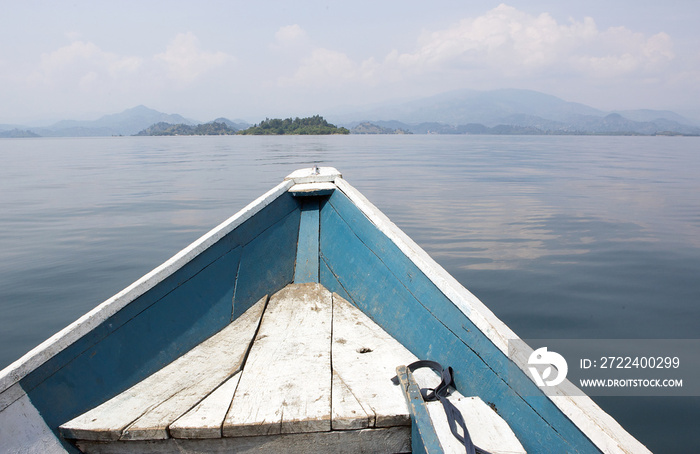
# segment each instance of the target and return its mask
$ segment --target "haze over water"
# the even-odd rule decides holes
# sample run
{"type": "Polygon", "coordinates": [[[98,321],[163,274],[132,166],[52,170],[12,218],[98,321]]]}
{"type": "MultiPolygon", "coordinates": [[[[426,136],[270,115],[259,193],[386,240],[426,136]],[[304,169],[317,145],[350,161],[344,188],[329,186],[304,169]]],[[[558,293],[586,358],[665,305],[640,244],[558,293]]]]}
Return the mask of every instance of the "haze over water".
{"type": "MultiPolygon", "coordinates": [[[[697,138],[637,137],[414,136],[278,137],[173,137],[0,140],[0,353],[0,368],[5,366],[153,268],[252,201],[298,167],[332,165],[522,338],[700,338],[700,197],[700,161],[697,138]]],[[[694,432],[700,421],[700,398],[595,398],[598,403],[654,452],[688,452],[697,442],[694,432]]]]}

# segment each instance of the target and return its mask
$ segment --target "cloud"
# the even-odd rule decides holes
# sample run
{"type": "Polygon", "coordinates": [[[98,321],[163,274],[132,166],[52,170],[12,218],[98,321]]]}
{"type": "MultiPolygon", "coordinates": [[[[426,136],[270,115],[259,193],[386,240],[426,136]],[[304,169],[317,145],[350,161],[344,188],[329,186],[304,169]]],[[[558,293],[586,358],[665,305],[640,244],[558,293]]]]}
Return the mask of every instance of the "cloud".
{"type": "Polygon", "coordinates": [[[32,98],[23,104],[24,110],[39,109],[48,110],[51,105],[64,110],[84,111],[122,109],[126,106],[155,102],[164,99],[172,99],[171,93],[176,90],[181,97],[184,89],[206,90],[213,86],[215,82],[199,83],[200,79],[217,71],[235,59],[228,54],[202,49],[195,35],[191,33],[183,33],[174,37],[162,52],[142,55],[122,54],[102,49],[95,43],[88,40],[76,40],[45,53],[24,67],[14,66],[13,71],[0,73],[0,82],[16,87],[11,97],[15,99],[32,98]]]}
{"type": "Polygon", "coordinates": [[[288,82],[292,83],[314,83],[331,80],[342,79],[350,79],[354,78],[357,70],[357,65],[344,53],[323,48],[318,48],[312,51],[311,55],[303,59],[295,74],[288,82]]]}
{"type": "Polygon", "coordinates": [[[167,70],[167,73],[170,78],[182,84],[188,84],[192,82],[200,76],[221,67],[230,62],[234,61],[233,57],[223,52],[210,52],[204,51],[199,48],[199,41],[193,33],[190,32],[178,34],[168,46],[165,52],[155,55],[154,59],[158,62],[164,64],[167,70]]]}
{"type": "Polygon", "coordinates": [[[393,52],[386,57],[384,64],[402,71],[420,72],[459,69],[466,71],[499,73],[506,77],[521,77],[525,75],[537,75],[554,70],[558,73],[572,73],[584,76],[615,77],[638,71],[653,71],[661,68],[674,58],[672,40],[666,33],[660,33],[649,37],[620,26],[600,31],[591,17],[579,22],[570,19],[569,24],[559,24],[548,12],[534,16],[503,4],[477,18],[466,18],[449,28],[425,33],[420,37],[417,48],[412,52],[393,52]]]}
{"type": "Polygon", "coordinates": [[[300,61],[293,76],[280,79],[286,84],[298,85],[329,84],[328,78],[334,78],[336,84],[354,82],[373,86],[391,83],[426,80],[431,77],[433,81],[453,79],[455,84],[466,81],[508,85],[517,84],[527,79],[538,80],[555,78],[612,79],[623,77],[645,77],[662,72],[674,58],[673,43],[669,35],[662,33],[649,36],[621,27],[600,30],[593,19],[588,17],[580,21],[570,20],[566,23],[560,23],[547,13],[533,15],[503,4],[477,17],[465,18],[447,28],[423,32],[417,39],[414,49],[409,51],[393,50],[380,59],[371,57],[361,61],[351,60],[344,52],[318,47],[300,61]]]}
{"type": "Polygon", "coordinates": [[[284,86],[331,87],[337,87],[348,83],[375,86],[377,81],[374,73],[381,69],[374,59],[370,58],[359,63],[354,61],[345,53],[324,48],[316,48],[308,55],[302,59],[292,77],[280,77],[278,81],[279,85],[284,86]]]}
{"type": "Polygon", "coordinates": [[[128,76],[137,72],[143,64],[143,60],[139,57],[123,56],[103,51],[93,43],[82,41],[74,41],[70,45],[64,46],[52,52],[43,54],[41,60],[38,71],[34,74],[33,79],[49,86],[64,84],[71,80],[82,81],[88,79],[95,81],[102,79],[113,79],[128,76]]]}
{"type": "Polygon", "coordinates": [[[296,24],[281,27],[275,34],[275,45],[282,48],[292,46],[307,41],[308,36],[305,30],[303,30],[298,24],[296,24]]]}
{"type": "Polygon", "coordinates": [[[34,78],[49,86],[71,84],[71,81],[78,81],[79,86],[86,87],[94,83],[112,83],[126,85],[135,82],[143,83],[145,79],[161,81],[166,76],[180,85],[189,84],[202,75],[210,72],[234,60],[234,58],[222,52],[209,52],[200,49],[197,37],[191,33],[181,33],[176,36],[163,52],[150,57],[143,57],[120,55],[103,50],[93,43],[79,40],[42,55],[39,69],[35,74],[34,78]]]}

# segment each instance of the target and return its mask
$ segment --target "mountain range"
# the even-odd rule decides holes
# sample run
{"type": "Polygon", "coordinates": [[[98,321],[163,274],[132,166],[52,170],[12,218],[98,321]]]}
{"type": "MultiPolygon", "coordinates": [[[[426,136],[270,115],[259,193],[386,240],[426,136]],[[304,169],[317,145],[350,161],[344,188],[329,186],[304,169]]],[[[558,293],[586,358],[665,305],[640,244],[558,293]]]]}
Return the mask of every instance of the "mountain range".
{"type": "Polygon", "coordinates": [[[41,136],[54,137],[106,136],[121,135],[132,135],[150,125],[160,122],[194,125],[196,122],[176,114],[165,114],[141,105],[116,114],[106,115],[94,121],[84,121],[64,120],[46,127],[28,129],[41,136]]]}
{"type": "Polygon", "coordinates": [[[554,96],[530,90],[502,89],[489,91],[462,90],[444,93],[412,101],[387,105],[352,113],[340,115],[333,119],[351,128],[360,123],[368,121],[382,127],[401,129],[414,133],[491,134],[637,134],[645,135],[664,134],[700,135],[700,122],[670,111],[652,110],[603,111],[580,103],[569,102],[554,96]]]}
{"type": "MultiPolygon", "coordinates": [[[[327,116],[331,122],[351,129],[368,122],[380,129],[399,130],[416,134],[434,133],[465,134],[631,134],[650,135],[661,134],[684,135],[700,135],[700,123],[670,111],[651,110],[603,111],[583,104],[566,101],[554,96],[530,90],[504,89],[488,91],[460,90],[405,102],[383,104],[379,107],[358,110],[327,116]]],[[[60,137],[133,135],[157,123],[182,124],[192,126],[203,123],[175,114],[165,114],[141,105],[116,114],[106,115],[94,121],[79,121],[67,120],[43,127],[12,125],[0,125],[0,137],[31,137],[35,136],[60,137]]],[[[234,129],[244,129],[251,125],[241,120],[234,121],[218,117],[214,122],[223,123],[234,129]]]]}

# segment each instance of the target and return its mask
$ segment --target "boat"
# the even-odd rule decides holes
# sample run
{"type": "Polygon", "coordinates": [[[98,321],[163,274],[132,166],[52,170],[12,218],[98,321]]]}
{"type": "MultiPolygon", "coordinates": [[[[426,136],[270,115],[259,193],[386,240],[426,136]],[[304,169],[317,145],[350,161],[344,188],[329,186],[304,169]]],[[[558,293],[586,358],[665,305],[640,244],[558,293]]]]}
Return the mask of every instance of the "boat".
{"type": "Polygon", "coordinates": [[[0,372],[0,451],[48,453],[101,452],[465,452],[465,445],[453,434],[445,400],[461,415],[473,443],[486,453],[641,453],[649,451],[589,398],[562,387],[556,394],[545,393],[528,372],[529,349],[513,356],[508,347],[518,336],[342,177],[334,167],[312,167],[293,172],[272,189],[158,267],[101,304],[0,372]],[[453,383],[439,401],[429,399],[431,392],[445,377],[453,383]],[[441,375],[415,361],[431,361],[443,367],[441,375]]]}

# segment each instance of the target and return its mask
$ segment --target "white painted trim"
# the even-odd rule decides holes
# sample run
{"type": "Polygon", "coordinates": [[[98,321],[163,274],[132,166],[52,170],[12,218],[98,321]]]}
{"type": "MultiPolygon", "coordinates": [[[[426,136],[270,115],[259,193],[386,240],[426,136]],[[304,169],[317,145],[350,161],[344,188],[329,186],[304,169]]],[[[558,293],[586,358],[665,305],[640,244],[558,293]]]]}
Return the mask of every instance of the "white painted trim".
{"type": "Polygon", "coordinates": [[[302,183],[296,184],[289,189],[289,192],[296,195],[297,194],[327,192],[329,193],[335,190],[336,188],[335,184],[331,182],[316,182],[314,183],[302,183]]]}
{"type": "Polygon", "coordinates": [[[48,339],[0,372],[0,394],[45,362],[63,350],[111,316],[165,279],[258,212],[287,191],[294,184],[294,180],[285,180],[267,192],[225,221],[179,252],[171,258],[123,290],[99,305],[62,330],[48,339]]]}
{"type": "MultiPolygon", "coordinates": [[[[381,232],[385,234],[437,287],[449,299],[506,355],[508,355],[508,341],[520,338],[477,298],[436,262],[419,246],[393,223],[377,208],[358,191],[339,176],[335,181],[337,188],[343,192],[381,232]]],[[[651,453],[648,449],[632,436],[613,418],[604,411],[587,396],[574,394],[582,394],[567,379],[566,386],[562,386],[562,395],[551,397],[552,402],[603,452],[624,454],[635,453],[651,453]]],[[[515,363],[524,371],[524,362],[520,360],[515,363]]]]}

